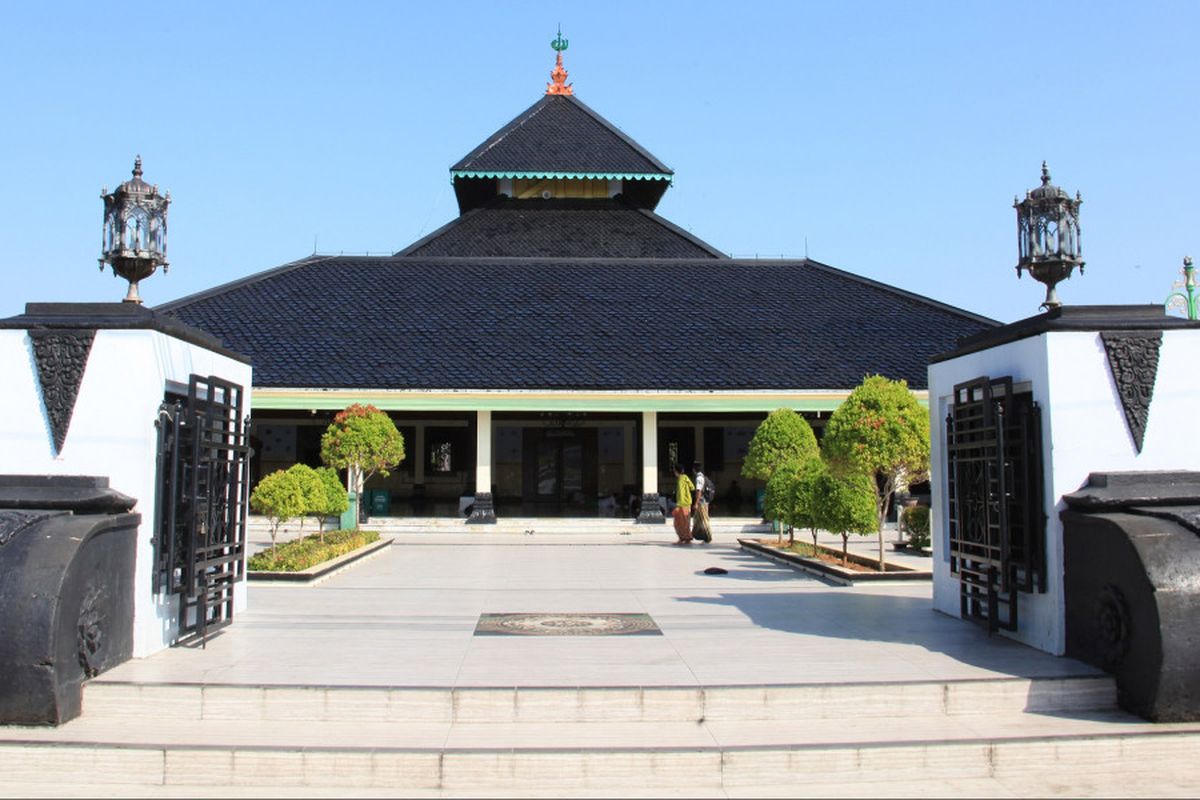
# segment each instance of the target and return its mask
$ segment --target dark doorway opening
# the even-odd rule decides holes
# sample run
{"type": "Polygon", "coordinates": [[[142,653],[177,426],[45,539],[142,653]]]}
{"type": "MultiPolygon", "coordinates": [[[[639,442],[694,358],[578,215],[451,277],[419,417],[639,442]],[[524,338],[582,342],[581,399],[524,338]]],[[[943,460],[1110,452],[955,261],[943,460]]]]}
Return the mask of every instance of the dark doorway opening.
{"type": "Polygon", "coordinates": [[[549,427],[524,429],[523,490],[523,512],[533,516],[594,516],[597,512],[597,474],[596,430],[591,428],[549,427]]]}

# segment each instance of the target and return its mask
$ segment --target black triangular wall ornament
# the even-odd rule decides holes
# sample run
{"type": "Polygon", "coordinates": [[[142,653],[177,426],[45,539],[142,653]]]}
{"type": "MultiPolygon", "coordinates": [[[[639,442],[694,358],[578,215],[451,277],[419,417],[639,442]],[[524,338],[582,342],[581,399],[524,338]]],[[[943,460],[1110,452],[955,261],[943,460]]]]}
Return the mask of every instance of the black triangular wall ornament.
{"type": "Polygon", "coordinates": [[[1122,405],[1127,426],[1134,440],[1137,451],[1141,452],[1156,379],[1162,336],[1162,331],[1148,332],[1144,331],[1124,332],[1102,331],[1100,335],[1105,349],[1110,370],[1113,376],[1122,405]]]}
{"type": "Polygon", "coordinates": [[[56,454],[62,451],[70,424],[78,393],[96,331],[92,329],[76,330],[35,330],[29,330],[45,409],[50,422],[56,454]]]}

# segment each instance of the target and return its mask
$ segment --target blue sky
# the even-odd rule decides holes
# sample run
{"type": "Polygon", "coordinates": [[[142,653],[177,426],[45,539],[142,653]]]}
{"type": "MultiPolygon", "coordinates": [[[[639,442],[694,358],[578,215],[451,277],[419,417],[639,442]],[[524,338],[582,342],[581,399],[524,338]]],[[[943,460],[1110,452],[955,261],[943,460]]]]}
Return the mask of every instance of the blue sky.
{"type": "Polygon", "coordinates": [[[542,95],[554,59],[549,44],[559,23],[571,45],[564,58],[578,97],[649,149],[677,173],[658,213],[734,256],[804,256],[1007,322],[1036,313],[1044,290],[1027,276],[1017,281],[1013,197],[1037,185],[1041,162],[1047,159],[1056,184],[1083,195],[1082,239],[1087,272],[1059,286],[1067,304],[1159,303],[1171,289],[1184,254],[1200,256],[1200,219],[1196,34],[1200,3],[1014,2],[775,3],[608,2],[232,3],[13,4],[7,9],[0,37],[0,144],[7,190],[0,194],[0,316],[16,315],[28,301],[116,301],[125,284],[98,270],[102,189],[128,178],[135,154],[142,154],[147,179],[171,191],[169,274],[144,281],[141,295],[153,306],[317,252],[392,253],[457,215],[447,168],[542,95]]]}

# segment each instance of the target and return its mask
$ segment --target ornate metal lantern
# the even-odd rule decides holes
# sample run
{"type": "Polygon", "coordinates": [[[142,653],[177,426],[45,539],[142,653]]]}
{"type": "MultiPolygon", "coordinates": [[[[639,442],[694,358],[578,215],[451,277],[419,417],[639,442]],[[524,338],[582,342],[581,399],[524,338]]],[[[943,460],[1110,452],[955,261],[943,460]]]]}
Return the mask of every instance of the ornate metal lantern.
{"type": "Polygon", "coordinates": [[[1055,289],[1057,282],[1069,278],[1076,265],[1083,274],[1084,262],[1081,257],[1079,211],[1082,200],[1078,192],[1073,200],[1063,189],[1051,184],[1047,164],[1042,162],[1042,185],[1028,192],[1024,201],[1013,200],[1017,215],[1019,258],[1016,268],[1019,278],[1023,270],[1027,270],[1034,278],[1047,286],[1046,296],[1041,308],[1048,309],[1061,306],[1055,289]]]}
{"type": "Polygon", "coordinates": [[[123,302],[142,303],[138,290],[138,282],[152,275],[160,265],[166,273],[168,266],[166,258],[167,211],[171,195],[159,195],[157,186],[151,185],[142,180],[142,162],[139,154],[135,161],[131,179],[121,184],[110,194],[103,188],[104,212],[102,254],[99,260],[101,272],[105,263],[111,265],[114,275],[129,280],[129,290],[123,302]]]}

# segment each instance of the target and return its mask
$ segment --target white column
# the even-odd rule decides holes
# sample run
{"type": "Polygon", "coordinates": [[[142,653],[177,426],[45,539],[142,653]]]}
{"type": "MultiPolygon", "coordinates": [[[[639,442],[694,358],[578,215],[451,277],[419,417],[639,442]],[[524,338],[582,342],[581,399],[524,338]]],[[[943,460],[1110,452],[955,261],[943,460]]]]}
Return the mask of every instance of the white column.
{"type": "Polygon", "coordinates": [[[490,410],[478,410],[477,415],[476,472],[475,489],[477,494],[482,493],[490,494],[492,483],[492,423],[490,410]]]}
{"type": "Polygon", "coordinates": [[[657,439],[657,413],[653,411],[643,411],[642,419],[642,493],[658,495],[658,469],[657,456],[658,452],[657,439]]]}

